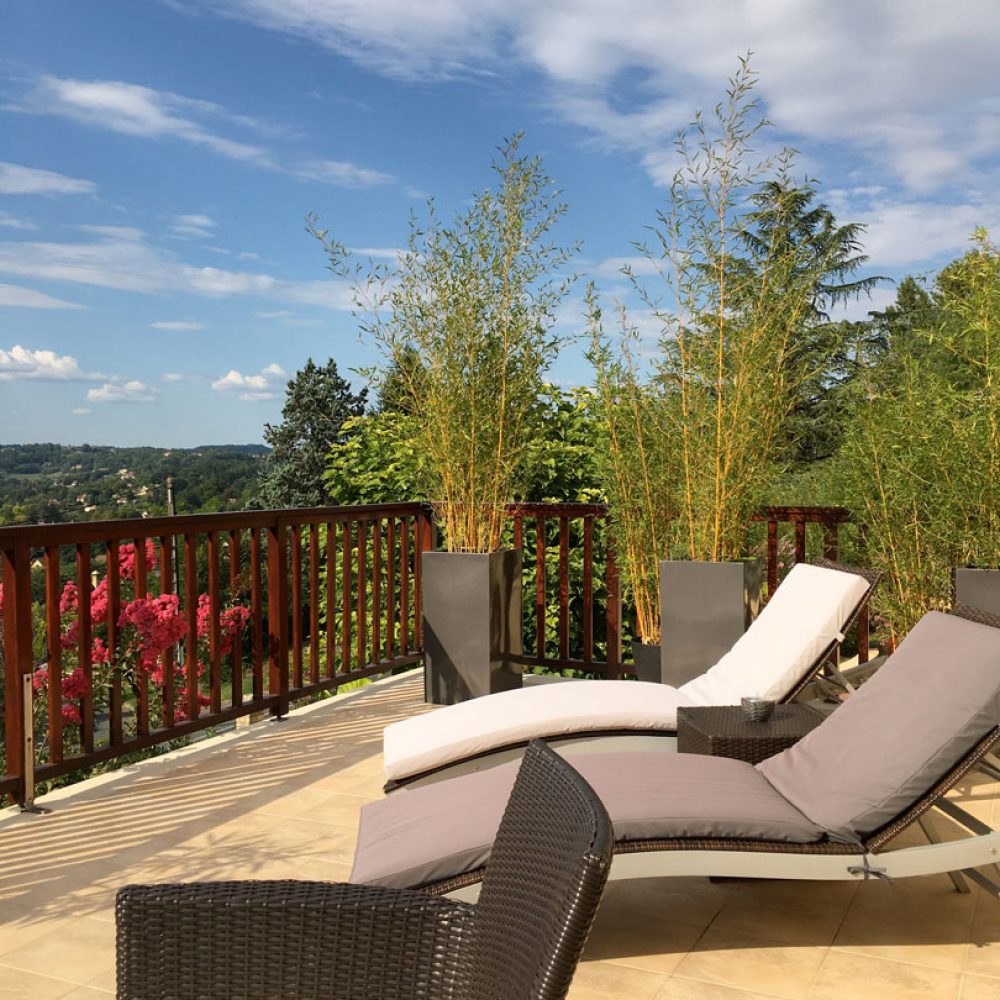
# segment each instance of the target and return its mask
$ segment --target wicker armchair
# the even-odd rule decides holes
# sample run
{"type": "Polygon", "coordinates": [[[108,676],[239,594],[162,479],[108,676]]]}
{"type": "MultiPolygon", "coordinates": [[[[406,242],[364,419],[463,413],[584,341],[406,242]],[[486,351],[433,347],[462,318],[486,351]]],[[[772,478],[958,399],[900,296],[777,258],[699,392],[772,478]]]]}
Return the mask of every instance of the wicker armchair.
{"type": "Polygon", "coordinates": [[[116,904],[118,1000],[221,1000],[225,998],[272,998],[364,1000],[454,998],[458,1000],[554,1000],[565,997],[596,912],[610,866],[614,836],[607,813],[587,783],[557,755],[536,740],[526,754],[502,822],[477,904],[469,904],[412,891],[327,883],[287,881],[128,886],[119,891],[116,904]]]}

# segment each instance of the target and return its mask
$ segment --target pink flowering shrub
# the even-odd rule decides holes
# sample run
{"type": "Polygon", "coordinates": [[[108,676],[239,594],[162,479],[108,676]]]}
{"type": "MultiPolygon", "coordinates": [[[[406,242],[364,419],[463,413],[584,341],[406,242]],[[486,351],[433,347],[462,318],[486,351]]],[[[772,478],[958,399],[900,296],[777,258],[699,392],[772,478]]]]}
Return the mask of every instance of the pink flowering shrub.
{"type": "MultiPolygon", "coordinates": [[[[166,654],[188,638],[189,624],[176,593],[136,595],[137,553],[134,545],[126,544],[119,547],[120,606],[115,647],[111,648],[109,631],[110,597],[107,577],[102,578],[90,591],[90,647],[91,681],[80,664],[80,594],[73,580],[63,586],[59,607],[61,622],[60,637],[63,673],[61,684],[63,724],[68,727],[79,727],[83,722],[82,701],[92,695],[96,711],[106,706],[109,685],[115,671],[136,691],[142,678],[148,681],[151,713],[163,711],[163,695],[167,662],[173,662],[173,717],[176,722],[187,718],[187,696],[188,670],[193,670],[200,679],[210,659],[209,640],[213,625],[209,595],[200,594],[196,614],[196,656],[193,663],[179,664],[166,654]]],[[[250,616],[249,608],[235,602],[219,610],[220,655],[228,655],[238,645],[250,616]]],[[[33,676],[37,713],[44,711],[49,680],[49,667],[40,667],[33,676]]],[[[146,558],[147,585],[156,581],[158,561],[154,544],[147,541],[146,558]]],[[[210,699],[199,690],[197,697],[200,706],[210,705],[210,699]]],[[[0,585],[0,612],[2,608],[2,589],[0,585]]]]}

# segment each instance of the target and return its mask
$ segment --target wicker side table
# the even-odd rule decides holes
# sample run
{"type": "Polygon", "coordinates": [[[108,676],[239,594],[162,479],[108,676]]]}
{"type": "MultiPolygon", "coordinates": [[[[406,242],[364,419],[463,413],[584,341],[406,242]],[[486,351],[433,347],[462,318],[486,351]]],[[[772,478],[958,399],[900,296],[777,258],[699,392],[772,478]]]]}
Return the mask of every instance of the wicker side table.
{"type": "Polygon", "coordinates": [[[739,706],[697,707],[682,707],[678,709],[678,751],[734,758],[755,764],[791,746],[823,721],[823,715],[803,704],[776,705],[772,718],[764,722],[748,722],[739,706]]]}

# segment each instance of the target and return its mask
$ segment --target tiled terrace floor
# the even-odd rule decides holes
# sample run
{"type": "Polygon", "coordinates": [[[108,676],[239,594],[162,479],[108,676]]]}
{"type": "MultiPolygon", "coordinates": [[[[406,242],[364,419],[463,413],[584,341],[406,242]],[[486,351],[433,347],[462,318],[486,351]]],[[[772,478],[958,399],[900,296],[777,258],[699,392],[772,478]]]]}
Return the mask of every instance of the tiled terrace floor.
{"type": "MultiPolygon", "coordinates": [[[[238,878],[344,879],[349,872],[359,808],[381,794],[381,729],[391,721],[422,710],[418,677],[395,680],[225,738],[48,799],[49,816],[0,816],[0,996],[3,1000],[106,997],[114,991],[113,892],[124,882],[238,878]]],[[[944,875],[894,884],[708,882],[690,879],[611,883],[571,994],[574,1000],[613,997],[647,1000],[757,1000],[774,997],[819,1000],[997,1000],[1000,996],[1000,902],[975,889],[970,896],[958,895],[944,875]]],[[[1000,790],[978,779],[964,783],[955,793],[966,808],[995,825],[1000,821],[1000,790]]]]}

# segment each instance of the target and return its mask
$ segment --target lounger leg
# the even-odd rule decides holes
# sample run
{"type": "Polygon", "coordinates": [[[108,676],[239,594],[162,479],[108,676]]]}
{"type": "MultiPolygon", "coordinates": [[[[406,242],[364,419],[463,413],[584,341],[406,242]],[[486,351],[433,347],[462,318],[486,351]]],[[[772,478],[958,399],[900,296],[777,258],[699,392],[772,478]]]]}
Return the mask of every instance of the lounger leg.
{"type": "MultiPolygon", "coordinates": [[[[918,817],[917,822],[930,843],[940,843],[941,839],[930,823],[929,818],[925,815],[918,817]]],[[[955,888],[960,893],[967,894],[971,891],[967,882],[962,873],[957,871],[947,873],[955,888]]]]}

